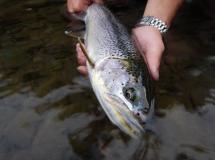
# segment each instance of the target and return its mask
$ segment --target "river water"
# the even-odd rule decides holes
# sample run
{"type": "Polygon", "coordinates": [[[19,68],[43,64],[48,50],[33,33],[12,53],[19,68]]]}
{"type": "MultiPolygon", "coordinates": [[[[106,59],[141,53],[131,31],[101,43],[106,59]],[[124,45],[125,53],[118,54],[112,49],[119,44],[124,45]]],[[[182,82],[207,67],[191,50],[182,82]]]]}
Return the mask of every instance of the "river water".
{"type": "MultiPolygon", "coordinates": [[[[131,139],[112,124],[102,110],[93,93],[87,78],[81,76],[76,70],[75,46],[76,40],[64,35],[64,31],[68,23],[61,14],[64,3],[59,0],[35,0],[21,1],[15,0],[11,1],[1,0],[0,5],[0,132],[0,160],[98,160],[102,159],[110,160],[215,160],[215,56],[215,16],[213,9],[209,10],[200,3],[187,2],[179,12],[169,32],[165,37],[166,45],[165,55],[162,62],[160,81],[156,85],[156,111],[152,127],[152,132],[146,134],[142,140],[131,139]]],[[[112,10],[129,29],[141,15],[143,4],[132,3],[129,7],[116,7],[112,10]]]]}

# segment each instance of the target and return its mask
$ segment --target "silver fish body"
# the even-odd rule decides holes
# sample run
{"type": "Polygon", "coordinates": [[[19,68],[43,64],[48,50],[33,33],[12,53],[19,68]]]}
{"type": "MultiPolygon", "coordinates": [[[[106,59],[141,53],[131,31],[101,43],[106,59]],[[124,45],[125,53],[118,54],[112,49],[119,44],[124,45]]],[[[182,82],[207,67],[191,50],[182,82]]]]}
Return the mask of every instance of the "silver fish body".
{"type": "Polygon", "coordinates": [[[154,100],[150,77],[146,66],[142,58],[138,55],[133,43],[127,31],[123,25],[119,23],[112,13],[105,7],[102,5],[94,4],[87,8],[85,20],[86,28],[85,43],[89,58],[96,64],[93,68],[88,62],[87,64],[90,80],[94,91],[102,107],[109,118],[109,119],[123,131],[133,137],[140,137],[144,131],[144,125],[151,117],[154,111],[154,100]]]}

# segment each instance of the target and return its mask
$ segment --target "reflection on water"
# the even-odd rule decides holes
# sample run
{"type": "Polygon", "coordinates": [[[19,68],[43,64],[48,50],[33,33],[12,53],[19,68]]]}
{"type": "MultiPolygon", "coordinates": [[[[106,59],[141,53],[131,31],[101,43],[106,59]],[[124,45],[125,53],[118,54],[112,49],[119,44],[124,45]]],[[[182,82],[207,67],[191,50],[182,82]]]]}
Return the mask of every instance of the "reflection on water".
{"type": "MultiPolygon", "coordinates": [[[[200,2],[195,4],[186,4],[173,25],[172,29],[166,37],[167,49],[163,62],[161,72],[161,78],[157,86],[157,107],[151,134],[147,133],[142,140],[133,140],[123,133],[108,120],[98,103],[92,91],[88,80],[78,74],[75,70],[76,63],[74,47],[75,40],[67,37],[63,33],[67,24],[59,14],[63,4],[60,0],[46,0],[19,2],[14,0],[14,6],[9,2],[1,0],[0,5],[0,92],[0,160],[54,160],[105,159],[109,160],[120,159],[129,159],[142,160],[153,159],[157,160],[161,159],[190,160],[215,159],[215,141],[214,137],[215,131],[215,59],[214,52],[215,48],[214,15],[210,11],[204,12],[204,6],[199,6],[200,2]]],[[[130,28],[141,12],[141,6],[137,11],[136,7],[115,9],[116,15],[130,28]]]]}

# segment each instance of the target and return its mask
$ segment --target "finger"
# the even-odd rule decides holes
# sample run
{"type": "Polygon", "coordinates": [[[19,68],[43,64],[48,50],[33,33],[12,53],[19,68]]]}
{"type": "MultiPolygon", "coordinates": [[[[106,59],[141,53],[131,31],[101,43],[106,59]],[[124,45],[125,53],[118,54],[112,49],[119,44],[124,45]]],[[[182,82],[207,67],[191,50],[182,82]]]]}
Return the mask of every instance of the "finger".
{"type": "Polygon", "coordinates": [[[146,64],[150,74],[151,75],[153,79],[155,79],[154,76],[155,75],[151,73],[151,70],[146,57],[145,50],[147,49],[143,48],[145,46],[141,46],[141,45],[137,39],[137,38],[133,33],[132,37],[135,43],[134,43],[139,52],[137,53],[140,54],[142,56],[146,64]]]}
{"type": "Polygon", "coordinates": [[[149,27],[151,28],[143,27],[145,28],[137,28],[133,30],[133,39],[137,48],[140,52],[145,61],[151,76],[154,80],[158,80],[159,78],[159,72],[160,62],[164,48],[163,42],[161,36],[159,32],[153,28],[149,27]],[[139,36],[141,35],[146,35],[144,36],[139,36]]]}
{"type": "Polygon", "coordinates": [[[133,38],[135,42],[135,44],[144,60],[148,68],[150,74],[154,80],[159,80],[159,70],[160,62],[162,54],[162,50],[156,49],[156,47],[151,47],[141,46],[141,45],[138,40],[137,40],[135,36],[133,36],[133,38]]]}
{"type": "Polygon", "coordinates": [[[79,7],[80,9],[78,10],[82,11],[86,11],[89,6],[93,3],[93,0],[80,0],[82,1],[78,0],[80,1],[79,5],[80,3],[79,7]]]}
{"type": "Polygon", "coordinates": [[[78,12],[85,11],[92,2],[92,0],[67,0],[67,5],[69,13],[70,12],[78,12]]]}
{"type": "Polygon", "coordinates": [[[86,65],[86,57],[85,57],[83,52],[82,51],[80,47],[80,44],[76,44],[76,48],[78,63],[81,65],[86,65]]]}
{"type": "Polygon", "coordinates": [[[85,0],[85,3],[83,3],[87,6],[91,5],[93,2],[93,0],[85,0]]]}
{"type": "Polygon", "coordinates": [[[103,4],[104,4],[104,0],[93,0],[94,3],[103,4]]]}
{"type": "Polygon", "coordinates": [[[159,73],[160,63],[163,52],[160,50],[151,50],[145,53],[145,59],[146,59],[149,70],[149,71],[151,75],[154,80],[159,80],[159,73]]]}
{"type": "Polygon", "coordinates": [[[135,47],[137,48],[139,52],[137,54],[141,55],[144,59],[146,62],[146,56],[145,58],[144,52],[145,48],[144,50],[142,45],[141,47],[141,45],[137,39],[137,37],[133,34],[132,33],[132,38],[134,42],[135,47]]]}
{"type": "Polygon", "coordinates": [[[79,66],[77,67],[78,73],[79,71],[82,75],[87,76],[88,75],[88,71],[86,66],[79,66]]]}

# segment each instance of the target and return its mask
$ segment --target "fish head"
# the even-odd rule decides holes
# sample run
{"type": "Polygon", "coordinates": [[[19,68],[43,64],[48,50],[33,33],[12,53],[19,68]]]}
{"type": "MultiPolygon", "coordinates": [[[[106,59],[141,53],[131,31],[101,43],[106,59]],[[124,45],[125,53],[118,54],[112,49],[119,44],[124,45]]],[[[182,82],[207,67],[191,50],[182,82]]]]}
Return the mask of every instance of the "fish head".
{"type": "Polygon", "coordinates": [[[147,95],[146,88],[141,82],[141,80],[136,81],[131,78],[130,78],[124,86],[121,86],[121,93],[118,95],[125,104],[127,108],[131,111],[141,124],[143,124],[147,123],[148,120],[150,120],[153,114],[154,110],[153,102],[149,102],[147,98],[147,95]]]}
{"type": "Polygon", "coordinates": [[[111,121],[128,134],[134,137],[139,137],[144,130],[145,125],[150,118],[153,112],[153,105],[149,105],[152,104],[148,102],[146,92],[146,88],[142,81],[142,76],[135,77],[135,76],[128,72],[121,60],[117,59],[112,59],[110,60],[106,60],[99,68],[96,74],[98,75],[93,78],[97,77],[96,83],[94,83],[96,87],[96,92],[97,97],[108,116],[111,121]]]}
{"type": "Polygon", "coordinates": [[[147,98],[147,87],[145,86],[141,75],[138,76],[140,77],[135,77],[130,73],[125,70],[116,70],[115,80],[110,84],[109,90],[109,94],[113,95],[118,98],[121,102],[121,106],[125,106],[122,108],[127,108],[134,116],[138,121],[139,123],[143,125],[147,123],[151,118],[153,114],[154,110],[153,98],[151,101],[147,98]]]}

